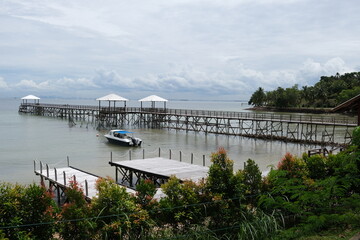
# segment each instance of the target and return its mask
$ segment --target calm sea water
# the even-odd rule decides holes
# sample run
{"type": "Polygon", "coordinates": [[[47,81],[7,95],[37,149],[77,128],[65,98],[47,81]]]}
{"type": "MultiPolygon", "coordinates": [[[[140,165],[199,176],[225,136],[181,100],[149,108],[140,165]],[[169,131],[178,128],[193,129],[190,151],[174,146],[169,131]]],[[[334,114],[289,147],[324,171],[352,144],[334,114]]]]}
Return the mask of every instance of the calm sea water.
{"type": "MultiPolygon", "coordinates": [[[[146,157],[154,157],[158,155],[160,150],[161,156],[169,157],[171,148],[171,157],[179,160],[181,151],[182,161],[190,162],[192,152],[195,164],[202,164],[204,154],[206,159],[206,165],[209,165],[210,154],[223,146],[228,152],[229,157],[234,161],[235,169],[242,168],[245,161],[250,158],[256,161],[262,171],[266,171],[268,166],[275,165],[287,151],[298,155],[315,146],[311,146],[275,141],[269,141],[240,137],[198,133],[163,129],[132,129],[134,135],[143,139],[143,145],[139,148],[130,148],[111,145],[103,136],[106,131],[99,131],[90,124],[78,122],[76,126],[70,127],[67,121],[56,118],[43,117],[18,113],[18,107],[21,102],[21,99],[1,99],[0,104],[0,181],[26,184],[40,181],[33,171],[33,164],[34,160],[49,164],[50,167],[66,167],[68,156],[71,165],[98,175],[114,177],[116,170],[108,165],[111,153],[114,161],[125,160],[129,158],[130,152],[133,159],[142,158],[144,151],[146,157]]],[[[249,106],[244,103],[238,102],[179,101],[168,101],[167,108],[208,110],[243,111],[249,106]]],[[[96,100],[66,100],[44,99],[40,102],[47,103],[97,105],[96,100]]],[[[128,101],[127,106],[141,107],[137,101],[128,101]]],[[[157,103],[155,107],[162,107],[163,103],[157,103]]]]}

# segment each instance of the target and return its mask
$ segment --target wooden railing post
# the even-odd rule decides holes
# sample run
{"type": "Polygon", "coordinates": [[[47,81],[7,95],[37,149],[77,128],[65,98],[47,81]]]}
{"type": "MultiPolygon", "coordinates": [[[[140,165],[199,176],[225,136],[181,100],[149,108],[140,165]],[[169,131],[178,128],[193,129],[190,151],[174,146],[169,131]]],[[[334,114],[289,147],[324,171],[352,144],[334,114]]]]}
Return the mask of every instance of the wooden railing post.
{"type": "Polygon", "coordinates": [[[64,186],[66,186],[66,174],[64,170],[63,172],[63,176],[64,180],[63,178],[64,182],[64,186]]]}
{"type": "Polygon", "coordinates": [[[88,183],[86,179],[85,180],[85,196],[88,196],[88,183]]]}

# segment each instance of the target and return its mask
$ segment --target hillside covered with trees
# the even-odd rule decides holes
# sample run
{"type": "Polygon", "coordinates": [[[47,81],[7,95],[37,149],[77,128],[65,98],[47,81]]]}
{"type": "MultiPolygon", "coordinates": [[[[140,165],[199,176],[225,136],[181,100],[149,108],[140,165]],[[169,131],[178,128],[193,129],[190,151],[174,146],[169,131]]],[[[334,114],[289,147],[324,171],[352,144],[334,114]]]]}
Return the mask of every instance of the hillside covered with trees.
{"type": "Polygon", "coordinates": [[[35,184],[24,186],[0,183],[0,239],[155,239],[201,239],[205,240],[234,239],[300,239],[305,240],[309,236],[320,236],[328,233],[349,238],[360,230],[360,127],[353,132],[353,144],[347,149],[335,155],[326,156],[320,155],[309,156],[304,153],[301,157],[287,153],[267,175],[263,176],[254,160],[249,159],[243,170],[233,171],[233,161],[229,159],[225,150],[221,148],[211,155],[212,163],[209,170],[207,179],[199,183],[188,181],[182,183],[174,177],[162,186],[165,197],[158,200],[153,198],[156,191],[155,186],[151,181],[144,181],[137,187],[137,195],[130,195],[124,188],[110,179],[101,179],[97,184],[98,194],[90,203],[85,201],[82,186],[72,181],[72,187],[66,191],[67,202],[59,208],[52,199],[52,194],[43,187],[35,184]]]}
{"type": "Polygon", "coordinates": [[[275,90],[271,91],[266,91],[260,87],[253,93],[249,101],[249,104],[259,107],[266,106],[266,107],[287,108],[303,107],[322,108],[331,108],[359,94],[360,94],[360,72],[355,72],[351,73],[346,73],[342,75],[337,73],[335,76],[322,76],[319,81],[313,86],[303,86],[300,90],[298,84],[290,88],[285,88],[279,87],[275,90]]]}

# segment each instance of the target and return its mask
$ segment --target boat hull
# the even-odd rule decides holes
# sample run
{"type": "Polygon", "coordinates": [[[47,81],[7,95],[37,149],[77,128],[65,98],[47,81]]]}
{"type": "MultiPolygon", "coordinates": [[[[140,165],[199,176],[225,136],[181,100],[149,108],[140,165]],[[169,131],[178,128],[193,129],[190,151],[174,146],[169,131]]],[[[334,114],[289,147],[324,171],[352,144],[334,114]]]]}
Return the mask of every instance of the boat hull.
{"type": "Polygon", "coordinates": [[[107,139],[109,142],[110,143],[122,146],[134,146],[129,144],[131,143],[127,142],[126,142],[110,138],[107,138],[107,139]]]}
{"type": "Polygon", "coordinates": [[[135,142],[131,141],[123,141],[120,139],[115,139],[110,137],[106,137],[109,143],[115,144],[120,146],[124,146],[133,147],[141,146],[142,141],[139,141],[139,140],[135,142]]]}
{"type": "Polygon", "coordinates": [[[134,147],[141,146],[142,141],[140,138],[132,137],[131,137],[125,134],[130,132],[122,130],[110,130],[109,133],[104,135],[110,143],[116,144],[122,146],[134,147]]]}

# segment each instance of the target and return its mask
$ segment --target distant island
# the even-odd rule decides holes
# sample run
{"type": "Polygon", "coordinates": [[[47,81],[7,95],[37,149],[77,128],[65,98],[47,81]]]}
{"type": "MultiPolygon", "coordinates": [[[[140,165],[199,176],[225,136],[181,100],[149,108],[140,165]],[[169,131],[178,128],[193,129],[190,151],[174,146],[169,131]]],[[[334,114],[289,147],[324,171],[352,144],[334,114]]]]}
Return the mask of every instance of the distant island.
{"type": "Polygon", "coordinates": [[[253,93],[248,103],[253,106],[253,110],[281,110],[301,112],[319,113],[326,112],[330,109],[347,100],[360,94],[360,72],[353,72],[341,75],[338,73],[334,76],[322,76],[319,81],[313,86],[303,86],[300,90],[298,84],[296,84],[290,88],[285,88],[279,87],[275,90],[271,91],[266,91],[260,87],[253,93]]]}

